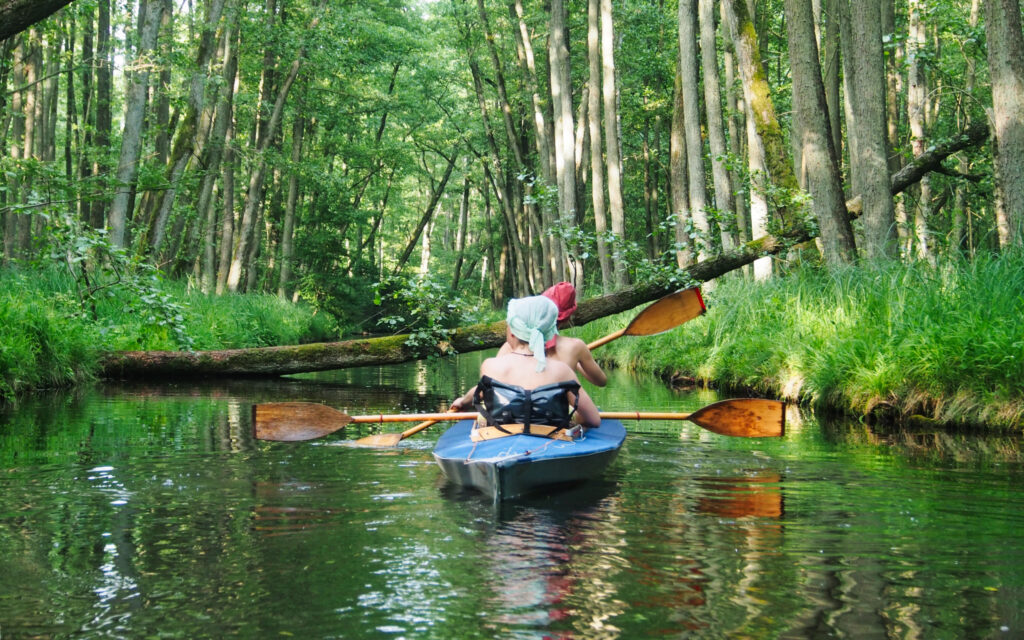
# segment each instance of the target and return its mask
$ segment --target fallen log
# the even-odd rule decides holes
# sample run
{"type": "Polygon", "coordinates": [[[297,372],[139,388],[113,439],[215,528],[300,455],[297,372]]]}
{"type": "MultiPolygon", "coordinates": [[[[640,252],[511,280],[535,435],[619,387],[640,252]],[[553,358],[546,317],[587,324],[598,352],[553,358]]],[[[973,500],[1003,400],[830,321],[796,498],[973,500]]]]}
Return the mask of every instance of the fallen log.
{"type": "MultiPolygon", "coordinates": [[[[406,345],[406,334],[384,337],[292,346],[193,352],[163,351],[128,351],[108,354],[101,364],[101,376],[108,378],[211,377],[271,377],[289,374],[376,365],[398,364],[431,356],[442,356],[453,352],[462,353],[497,347],[505,341],[505,321],[456,329],[448,341],[439,343],[429,350],[406,345]]],[[[637,285],[617,292],[581,301],[569,322],[560,324],[561,328],[584,325],[599,318],[626,311],[692,285],[712,280],[763,257],[777,254],[789,248],[814,239],[817,235],[817,229],[798,226],[779,236],[765,235],[728,252],[693,265],[683,271],[685,278],[637,285]]],[[[973,126],[958,138],[933,148],[916,158],[893,178],[893,194],[899,193],[930,170],[935,170],[948,155],[987,139],[988,127],[983,124],[973,126]]],[[[861,215],[856,198],[848,203],[851,218],[861,215]]]]}
{"type": "MultiPolygon", "coordinates": [[[[174,351],[123,351],[108,354],[101,364],[101,375],[106,378],[203,377],[263,377],[364,366],[395,364],[453,352],[461,353],[499,347],[505,340],[505,321],[474,325],[455,330],[448,341],[439,343],[428,350],[407,345],[408,334],[291,346],[192,352],[174,351]]],[[[749,242],[735,250],[692,266],[684,271],[691,277],[690,281],[673,280],[639,285],[610,294],[581,301],[569,322],[562,323],[561,327],[582,326],[596,319],[629,310],[683,288],[721,276],[758,258],[776,253],[785,247],[810,238],[809,232],[805,231],[780,239],[769,235],[749,242]]]]}

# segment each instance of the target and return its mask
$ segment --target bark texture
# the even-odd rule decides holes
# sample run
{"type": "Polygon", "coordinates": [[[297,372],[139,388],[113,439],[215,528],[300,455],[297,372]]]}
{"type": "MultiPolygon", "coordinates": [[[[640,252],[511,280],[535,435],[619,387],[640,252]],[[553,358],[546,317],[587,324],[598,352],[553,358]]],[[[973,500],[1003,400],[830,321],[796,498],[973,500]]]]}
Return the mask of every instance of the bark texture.
{"type": "Polygon", "coordinates": [[[27,29],[30,26],[48,17],[70,3],[73,0],[1,0],[0,5],[0,41],[27,29]]]}

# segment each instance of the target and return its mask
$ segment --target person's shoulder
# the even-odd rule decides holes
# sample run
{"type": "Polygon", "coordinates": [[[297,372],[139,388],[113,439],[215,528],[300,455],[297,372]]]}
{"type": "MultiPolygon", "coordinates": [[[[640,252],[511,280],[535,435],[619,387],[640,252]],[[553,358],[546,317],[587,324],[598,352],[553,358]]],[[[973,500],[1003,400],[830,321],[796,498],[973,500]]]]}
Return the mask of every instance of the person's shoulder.
{"type": "Polygon", "coordinates": [[[548,358],[547,364],[549,375],[559,380],[576,379],[575,373],[569,365],[559,360],[548,358]]]}

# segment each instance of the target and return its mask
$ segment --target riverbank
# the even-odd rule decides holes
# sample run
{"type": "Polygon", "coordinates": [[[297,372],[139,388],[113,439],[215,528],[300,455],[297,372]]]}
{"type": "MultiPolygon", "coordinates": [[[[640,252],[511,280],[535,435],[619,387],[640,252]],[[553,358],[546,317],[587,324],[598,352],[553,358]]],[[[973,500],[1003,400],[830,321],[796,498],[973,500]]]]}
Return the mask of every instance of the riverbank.
{"type": "MultiPolygon", "coordinates": [[[[709,313],[665,335],[619,339],[594,354],[607,365],[655,372],[668,379],[691,379],[702,385],[783,398],[823,410],[838,411],[882,422],[907,425],[921,422],[996,430],[1021,429],[1024,421],[1024,259],[1021,253],[947,261],[936,268],[925,264],[883,263],[829,271],[807,268],[759,284],[732,276],[703,289],[709,313]]],[[[635,313],[599,320],[570,333],[588,341],[625,326],[635,313]]]]}
{"type": "Polygon", "coordinates": [[[295,344],[334,339],[338,332],[333,320],[303,304],[294,304],[266,294],[207,296],[181,282],[164,282],[152,272],[123,276],[116,286],[87,290],[60,270],[23,272],[8,269],[0,273],[0,403],[13,401],[21,394],[37,390],[70,387],[96,379],[102,353],[123,350],[206,350],[295,344]]]}

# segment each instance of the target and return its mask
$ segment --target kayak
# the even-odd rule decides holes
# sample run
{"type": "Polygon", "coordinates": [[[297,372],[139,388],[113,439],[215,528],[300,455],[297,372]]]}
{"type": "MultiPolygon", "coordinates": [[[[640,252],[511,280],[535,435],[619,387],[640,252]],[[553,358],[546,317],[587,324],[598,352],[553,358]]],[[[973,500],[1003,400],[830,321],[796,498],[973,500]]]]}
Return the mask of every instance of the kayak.
{"type": "Polygon", "coordinates": [[[619,420],[603,419],[599,428],[589,429],[569,441],[520,433],[476,442],[470,438],[474,420],[458,421],[438,439],[432,454],[449,481],[457,485],[477,489],[497,502],[508,500],[543,490],[580,482],[600,476],[616,457],[625,439],[625,428],[619,420]]]}

